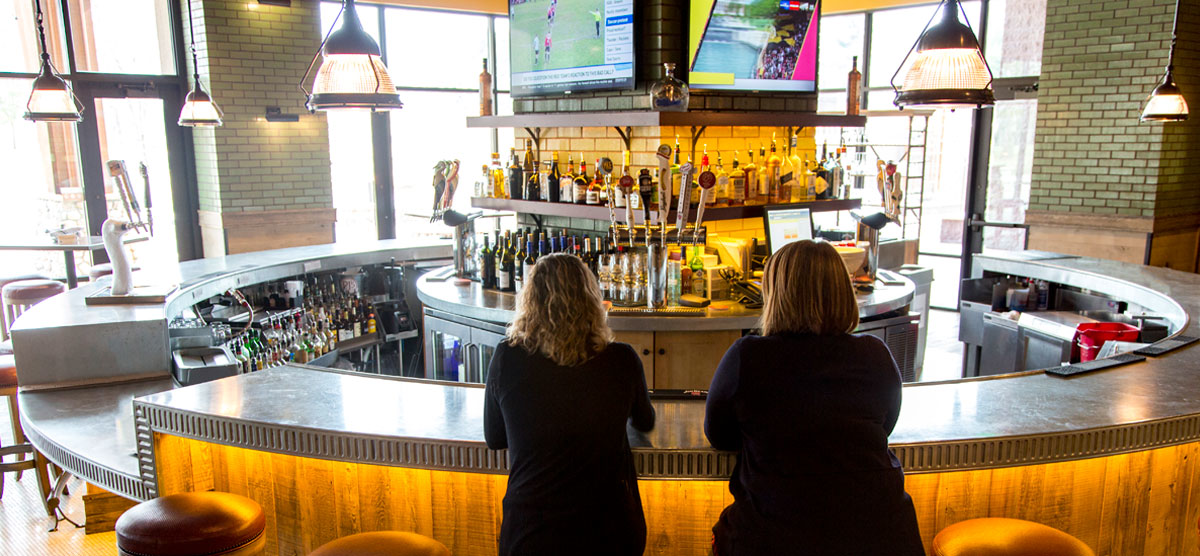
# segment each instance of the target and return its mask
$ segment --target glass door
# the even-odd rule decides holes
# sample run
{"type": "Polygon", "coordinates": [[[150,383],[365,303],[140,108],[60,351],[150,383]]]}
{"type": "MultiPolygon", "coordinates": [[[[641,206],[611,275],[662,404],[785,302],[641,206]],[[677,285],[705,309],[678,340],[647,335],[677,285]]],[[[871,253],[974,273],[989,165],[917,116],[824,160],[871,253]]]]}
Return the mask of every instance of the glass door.
{"type": "MultiPolygon", "coordinates": [[[[98,235],[103,222],[107,217],[146,223],[147,231],[133,232],[148,237],[147,241],[128,245],[135,265],[142,268],[173,264],[199,255],[196,230],[196,189],[188,186],[184,129],[176,124],[181,97],[178,85],[149,82],[134,85],[84,82],[76,90],[89,113],[80,125],[80,143],[91,143],[99,158],[83,160],[85,196],[89,199],[89,221],[94,235],[98,235]]],[[[94,261],[84,262],[81,274],[86,272],[87,265],[108,260],[103,252],[96,252],[94,261]]]]}

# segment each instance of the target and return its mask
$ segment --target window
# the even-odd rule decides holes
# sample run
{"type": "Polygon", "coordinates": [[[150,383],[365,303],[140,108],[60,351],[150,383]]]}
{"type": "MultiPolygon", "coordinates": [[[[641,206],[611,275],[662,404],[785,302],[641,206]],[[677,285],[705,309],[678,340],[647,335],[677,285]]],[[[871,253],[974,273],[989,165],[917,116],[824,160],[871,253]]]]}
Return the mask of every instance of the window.
{"type": "MultiPolygon", "coordinates": [[[[496,112],[511,113],[512,101],[507,93],[508,79],[507,19],[495,16],[410,8],[358,5],[361,20],[374,37],[383,37],[380,45],[392,79],[395,83],[405,108],[388,113],[390,137],[375,137],[368,117],[328,113],[333,179],[334,205],[338,212],[337,241],[376,239],[375,210],[395,210],[397,235],[445,234],[448,230],[442,223],[430,224],[434,198],[433,184],[434,166],[443,159],[460,161],[455,204],[461,211],[469,209],[468,201],[483,165],[489,164],[494,151],[506,165],[513,142],[512,133],[502,134],[493,129],[465,128],[465,118],[479,115],[479,76],[482,60],[488,59],[496,90],[496,112]],[[372,151],[377,142],[385,142],[391,154],[394,207],[377,207],[372,151]]],[[[323,23],[327,30],[340,7],[336,2],[322,5],[323,23]]]]}
{"type": "Polygon", "coordinates": [[[116,74],[169,75],[176,73],[169,3],[165,0],[123,0],[119,2],[95,0],[68,0],[76,71],[97,72],[116,74]]]}

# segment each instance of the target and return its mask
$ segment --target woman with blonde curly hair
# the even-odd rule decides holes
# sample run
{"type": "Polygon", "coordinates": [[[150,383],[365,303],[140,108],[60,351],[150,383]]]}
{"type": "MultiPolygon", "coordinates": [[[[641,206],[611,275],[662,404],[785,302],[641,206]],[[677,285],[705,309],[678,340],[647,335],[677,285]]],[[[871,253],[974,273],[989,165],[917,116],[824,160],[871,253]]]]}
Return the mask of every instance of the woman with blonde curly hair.
{"type": "Polygon", "coordinates": [[[541,258],[533,267],[517,300],[516,316],[509,326],[506,340],[498,346],[490,363],[485,393],[484,422],[486,444],[492,449],[508,449],[510,469],[499,541],[500,555],[642,555],[645,545],[646,529],[625,423],[645,432],[653,428],[655,415],[649,399],[640,358],[629,344],[613,342],[598,285],[589,270],[576,256],[555,254],[541,258]]]}
{"type": "Polygon", "coordinates": [[[848,274],[836,250],[829,243],[804,240],[785,245],[769,258],[763,277],[764,305],[759,336],[745,336],[734,343],[719,363],[706,402],[705,433],[713,448],[739,452],[729,486],[734,498],[713,528],[713,549],[718,556],[785,554],[801,556],[924,556],[912,500],[905,491],[903,469],[887,444],[901,407],[901,375],[886,345],[874,336],[852,333],[858,326],[858,307],[848,274]]]}

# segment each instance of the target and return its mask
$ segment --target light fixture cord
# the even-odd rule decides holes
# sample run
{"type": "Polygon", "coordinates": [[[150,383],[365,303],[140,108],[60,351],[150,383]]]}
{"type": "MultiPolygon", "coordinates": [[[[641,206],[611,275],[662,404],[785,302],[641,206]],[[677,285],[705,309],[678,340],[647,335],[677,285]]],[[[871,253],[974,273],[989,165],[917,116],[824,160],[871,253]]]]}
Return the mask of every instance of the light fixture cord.
{"type": "Polygon", "coordinates": [[[1177,36],[1180,6],[1180,0],[1176,0],[1176,3],[1172,31],[1172,35],[1169,52],[1167,71],[1169,73],[1173,72],[1173,60],[1177,42],[1177,36]]]}
{"type": "Polygon", "coordinates": [[[40,0],[34,0],[36,11],[36,19],[38,30],[41,49],[41,56],[44,63],[49,63],[50,57],[48,53],[44,28],[44,18],[40,3],[40,0]]]}
{"type": "Polygon", "coordinates": [[[192,12],[191,1],[187,2],[189,24],[190,44],[191,52],[193,60],[194,78],[195,84],[197,88],[200,88],[200,78],[198,70],[198,62],[194,32],[194,22],[192,12]]]}

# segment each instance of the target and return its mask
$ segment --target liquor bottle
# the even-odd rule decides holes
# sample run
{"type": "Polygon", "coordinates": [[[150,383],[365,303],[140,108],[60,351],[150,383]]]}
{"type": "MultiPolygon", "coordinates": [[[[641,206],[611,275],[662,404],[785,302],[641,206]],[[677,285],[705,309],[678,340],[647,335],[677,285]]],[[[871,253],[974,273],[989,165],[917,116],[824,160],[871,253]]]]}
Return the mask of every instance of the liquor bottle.
{"type": "Polygon", "coordinates": [[[492,161],[490,170],[494,187],[494,198],[504,199],[509,198],[506,189],[506,179],[504,173],[504,169],[500,161],[499,153],[492,152],[492,161]]]}
{"type": "Polygon", "coordinates": [[[739,163],[736,150],[732,164],[732,169],[729,174],[729,197],[728,202],[730,206],[741,206],[745,204],[746,173],[743,169],[739,168],[739,163]]]}
{"type": "Polygon", "coordinates": [[[587,174],[586,162],[583,158],[583,154],[581,153],[580,169],[578,175],[575,176],[573,186],[573,200],[575,204],[588,204],[588,194],[590,186],[590,181],[587,174]]]}
{"type": "Polygon", "coordinates": [[[499,290],[505,292],[511,292],[515,291],[515,286],[513,280],[515,261],[515,255],[511,235],[507,233],[504,247],[501,253],[501,263],[499,269],[499,290]]]}
{"type": "Polygon", "coordinates": [[[490,171],[489,167],[486,165],[481,165],[482,183],[483,187],[479,194],[484,197],[491,198],[496,198],[496,190],[494,181],[494,177],[490,171]]]}
{"type": "MultiPolygon", "coordinates": [[[[644,168],[639,171],[637,183],[638,191],[641,197],[641,202],[646,210],[654,210],[655,199],[653,198],[654,186],[654,181],[648,169],[644,168]]],[[[645,224],[649,225],[648,220],[645,224]]]]}
{"type": "Polygon", "coordinates": [[[788,203],[792,202],[791,188],[796,182],[801,172],[801,167],[793,165],[792,158],[786,155],[778,157],[779,163],[777,173],[779,177],[776,181],[774,191],[772,194],[773,202],[780,203],[788,203]]]}
{"type": "Polygon", "coordinates": [[[536,159],[532,149],[532,141],[526,138],[525,143],[525,150],[522,169],[525,189],[523,194],[524,199],[533,201],[540,200],[540,191],[538,179],[538,167],[536,159]]]}
{"type": "Polygon", "coordinates": [[[568,160],[568,168],[566,173],[561,175],[559,181],[560,200],[564,203],[574,203],[574,189],[575,171],[573,157],[569,155],[568,160]]]}
{"type": "Polygon", "coordinates": [[[494,256],[489,243],[489,235],[485,233],[484,236],[483,246],[479,251],[479,264],[481,284],[484,289],[495,289],[494,256]]]}
{"type": "Polygon", "coordinates": [[[538,257],[539,259],[549,254],[549,245],[544,232],[539,232],[538,249],[538,257]]]}
{"type": "Polygon", "coordinates": [[[852,62],[852,68],[848,75],[847,100],[847,104],[846,115],[859,115],[860,113],[862,75],[857,68],[857,61],[858,57],[854,56],[852,62]]]}
{"type": "Polygon", "coordinates": [[[531,272],[533,267],[536,263],[536,259],[533,240],[531,239],[526,242],[525,253],[522,262],[522,271],[523,279],[527,280],[531,272]]]}
{"type": "Polygon", "coordinates": [[[601,193],[604,189],[604,185],[601,172],[599,171],[601,160],[597,159],[596,170],[594,177],[587,190],[584,202],[588,205],[601,205],[601,193]]]}
{"type": "MultiPolygon", "coordinates": [[[[604,299],[611,300],[610,293],[612,285],[612,270],[611,259],[602,244],[599,249],[596,274],[600,291],[604,299]]],[[[598,241],[607,241],[599,238],[598,237],[598,241]]]]}
{"type": "Polygon", "coordinates": [[[550,200],[550,185],[552,169],[552,161],[543,161],[543,167],[537,176],[538,186],[538,199],[542,201],[549,202],[550,200]]]}
{"type": "Polygon", "coordinates": [[[494,107],[492,85],[492,76],[488,71],[488,63],[487,58],[484,58],[482,72],[479,77],[480,95],[480,116],[490,116],[494,114],[494,107]]]}
{"type": "Polygon", "coordinates": [[[550,170],[547,181],[548,196],[547,201],[557,203],[562,201],[561,197],[560,182],[562,176],[559,169],[559,155],[556,151],[553,155],[550,170]]]}
{"type": "MultiPolygon", "coordinates": [[[[790,157],[794,171],[798,173],[803,163],[798,147],[798,136],[794,133],[790,138],[790,157]]],[[[802,191],[794,183],[790,189],[791,195],[790,202],[799,202],[802,195],[802,191]]],[[[795,175],[799,178],[798,174],[795,175]]]]}
{"type": "Polygon", "coordinates": [[[814,168],[814,197],[817,199],[828,199],[830,191],[829,155],[827,142],[825,143],[822,148],[821,158],[814,168]]]}
{"type": "Polygon", "coordinates": [[[720,154],[718,151],[717,161],[716,180],[716,194],[710,197],[713,205],[720,206],[727,206],[731,204],[730,183],[730,176],[724,169],[720,154]]]}
{"type": "Polygon", "coordinates": [[[689,262],[689,266],[691,270],[691,294],[707,297],[705,281],[705,271],[703,261],[701,257],[702,247],[693,247],[692,258],[689,262]]]}
{"type": "Polygon", "coordinates": [[[507,191],[512,199],[518,200],[523,199],[524,193],[524,174],[518,156],[514,149],[510,149],[511,161],[507,171],[507,191]]]}
{"type": "Polygon", "coordinates": [[[757,172],[757,199],[762,204],[769,204],[771,201],[769,197],[770,187],[770,177],[771,171],[768,164],[768,159],[766,153],[766,148],[764,144],[760,143],[759,148],[759,157],[760,165],[757,172]]]}
{"type": "Polygon", "coordinates": [[[524,272],[523,263],[525,255],[523,250],[524,244],[524,234],[518,232],[513,239],[513,251],[512,276],[513,292],[518,293],[524,288],[524,272]]]}
{"type": "Polygon", "coordinates": [[[692,285],[691,274],[691,269],[688,264],[687,250],[687,246],[681,246],[679,255],[681,264],[679,285],[681,294],[688,294],[692,293],[691,289],[692,285]]]}
{"type": "Polygon", "coordinates": [[[782,165],[782,159],[778,154],[776,140],[773,133],[770,149],[770,155],[766,160],[766,194],[768,198],[768,202],[787,202],[787,200],[780,200],[777,196],[780,181],[782,165]]]}
{"type": "Polygon", "coordinates": [[[748,161],[744,169],[746,183],[743,195],[745,204],[756,204],[758,200],[757,192],[758,184],[758,169],[754,162],[754,151],[753,147],[748,147],[748,161]]]}

